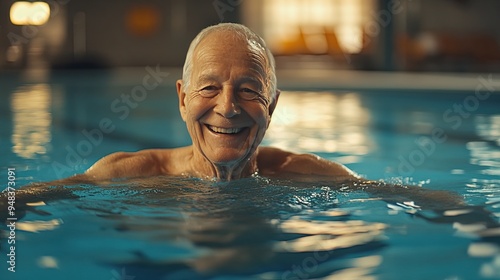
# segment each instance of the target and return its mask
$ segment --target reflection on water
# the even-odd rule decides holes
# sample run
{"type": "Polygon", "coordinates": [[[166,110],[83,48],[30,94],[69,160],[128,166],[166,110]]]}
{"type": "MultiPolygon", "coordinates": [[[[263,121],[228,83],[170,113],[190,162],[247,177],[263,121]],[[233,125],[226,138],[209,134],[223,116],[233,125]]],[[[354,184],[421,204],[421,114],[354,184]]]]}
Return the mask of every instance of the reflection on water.
{"type": "Polygon", "coordinates": [[[487,262],[481,266],[480,273],[483,277],[488,278],[496,279],[500,278],[500,247],[498,244],[487,242],[477,242],[471,244],[468,249],[468,253],[471,257],[484,258],[491,258],[491,261],[487,262]]]}
{"type": "MultiPolygon", "coordinates": [[[[488,207],[497,220],[500,216],[499,207],[500,209],[500,179],[494,176],[500,176],[500,115],[479,115],[474,118],[476,132],[482,141],[474,141],[468,142],[466,146],[470,153],[470,164],[479,168],[479,174],[475,176],[466,184],[468,188],[467,192],[471,196],[480,197],[487,200],[485,201],[488,207]]],[[[494,279],[500,278],[500,250],[498,238],[500,235],[500,229],[496,228],[488,229],[484,223],[478,222],[472,227],[465,227],[465,229],[473,232],[468,236],[476,241],[471,243],[468,249],[468,255],[472,257],[487,259],[488,261],[482,264],[479,272],[482,277],[494,279]]],[[[463,226],[458,225],[458,228],[463,229],[463,226]]]]}
{"type": "Polygon", "coordinates": [[[491,141],[496,142],[497,146],[500,146],[500,115],[483,116],[481,115],[475,117],[476,128],[478,135],[482,137],[483,139],[491,141]]]}
{"type": "Polygon", "coordinates": [[[37,261],[38,266],[45,268],[60,268],[56,259],[50,256],[41,256],[37,261]]]}
{"type": "Polygon", "coordinates": [[[60,219],[51,219],[53,220],[45,221],[33,221],[19,222],[16,224],[16,228],[23,231],[30,232],[38,232],[42,231],[53,230],[57,228],[62,224],[62,220],[60,219]]]}
{"type": "MultiPolygon", "coordinates": [[[[439,227],[430,227],[433,223],[451,224],[460,237],[451,237],[451,230],[444,230],[442,237],[446,240],[457,238],[471,238],[467,254],[453,257],[469,262],[473,258],[490,257],[475,270],[458,270],[455,275],[480,275],[487,278],[498,275],[500,268],[496,263],[500,241],[498,223],[483,207],[471,206],[438,210],[417,207],[411,203],[402,203],[398,209],[373,198],[367,199],[366,194],[354,191],[346,192],[347,184],[326,186],[324,182],[306,184],[283,180],[275,181],[259,177],[224,183],[216,183],[177,177],[154,177],[99,186],[82,185],[32,190],[17,190],[16,213],[19,213],[17,235],[28,250],[23,252],[23,261],[39,265],[18,273],[27,279],[45,272],[50,279],[82,279],[74,272],[83,269],[103,280],[122,275],[142,279],[277,279],[384,279],[399,270],[395,265],[407,258],[428,257],[417,251],[428,237],[427,230],[433,231],[431,237],[439,236],[439,227]],[[409,216],[419,219],[403,219],[409,216]],[[380,269],[389,266],[389,271],[380,269]]],[[[442,246],[441,255],[454,254],[462,248],[452,241],[448,244],[428,246],[425,252],[432,252],[434,246],[442,246]]],[[[406,191],[403,187],[399,194],[393,189],[394,197],[403,197],[406,191]]],[[[427,270],[417,267],[409,274],[424,276],[416,272],[427,270]]],[[[499,200],[490,202],[491,207],[500,206],[499,200]]],[[[5,219],[5,213],[0,211],[0,218],[5,219]]],[[[0,199],[0,208],[5,206],[0,199]]]]}
{"type": "Polygon", "coordinates": [[[370,119],[369,112],[361,106],[360,96],[356,93],[336,94],[329,92],[297,92],[285,91],[280,96],[279,105],[274,113],[270,127],[266,135],[266,139],[273,142],[273,145],[288,150],[293,150],[303,152],[332,152],[350,155],[346,160],[350,162],[358,161],[360,156],[365,154],[373,148],[373,144],[370,140],[366,127],[370,119]]]}
{"type": "Polygon", "coordinates": [[[470,162],[471,164],[479,166],[483,168],[479,173],[490,175],[500,175],[500,150],[496,147],[487,142],[481,142],[476,141],[467,143],[467,149],[470,150],[470,162]]]}
{"type": "Polygon", "coordinates": [[[51,139],[51,135],[50,128],[52,120],[50,111],[51,101],[51,89],[49,85],[45,84],[35,84],[33,85],[26,85],[19,87],[16,91],[12,93],[11,100],[11,108],[13,116],[12,151],[20,157],[28,159],[34,158],[38,155],[45,154],[51,139]]]}
{"type": "Polygon", "coordinates": [[[33,206],[25,206],[25,216],[19,223],[19,236],[26,232],[32,233],[23,243],[31,248],[29,255],[24,254],[23,259],[37,261],[40,270],[58,267],[58,271],[67,271],[68,262],[78,262],[81,267],[104,266],[111,272],[124,272],[139,279],[202,279],[222,277],[246,276],[250,279],[306,279],[331,276],[335,279],[346,279],[349,275],[370,276],[382,261],[382,257],[376,253],[385,246],[384,232],[387,226],[382,223],[365,222],[352,216],[350,210],[340,208],[336,205],[338,192],[328,187],[314,188],[289,185],[272,185],[267,179],[252,178],[224,184],[217,184],[191,179],[163,177],[154,180],[143,181],[139,180],[107,187],[79,186],[65,188],[66,192],[60,190],[51,196],[38,192],[28,200],[19,190],[19,202],[28,203],[33,206]],[[53,249],[54,244],[46,240],[58,239],[64,247],[53,249]],[[41,197],[45,197],[46,203],[34,203],[41,197]],[[68,192],[81,198],[68,199],[68,192]]]}
{"type": "MultiPolygon", "coordinates": [[[[479,174],[470,179],[467,184],[469,196],[478,197],[486,199],[486,203],[492,214],[498,218],[500,217],[500,187],[500,179],[494,176],[500,176],[500,115],[495,115],[487,116],[479,115],[474,118],[476,132],[482,141],[470,141],[466,146],[470,153],[470,164],[479,167],[479,174]]],[[[482,265],[480,273],[483,277],[490,278],[500,278],[500,257],[499,242],[491,242],[490,236],[499,236],[500,232],[498,230],[484,230],[480,232],[483,239],[473,243],[469,246],[468,254],[472,257],[489,258],[490,261],[482,265]]]]}
{"type": "Polygon", "coordinates": [[[482,167],[481,173],[489,175],[500,175],[500,148],[499,150],[500,142],[500,115],[493,115],[491,116],[477,116],[475,119],[475,126],[477,133],[484,141],[469,142],[467,145],[468,150],[470,150],[470,164],[477,165],[482,167]]]}

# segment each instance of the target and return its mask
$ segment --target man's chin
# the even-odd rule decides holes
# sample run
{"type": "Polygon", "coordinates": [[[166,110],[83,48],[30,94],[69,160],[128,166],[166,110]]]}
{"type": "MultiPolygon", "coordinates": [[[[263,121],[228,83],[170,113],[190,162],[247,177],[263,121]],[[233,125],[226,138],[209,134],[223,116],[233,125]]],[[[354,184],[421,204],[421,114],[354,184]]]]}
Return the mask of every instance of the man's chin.
{"type": "Polygon", "coordinates": [[[208,156],[209,159],[212,163],[220,165],[235,165],[241,163],[245,158],[248,154],[246,151],[230,149],[225,149],[223,150],[218,152],[212,155],[208,156]]]}

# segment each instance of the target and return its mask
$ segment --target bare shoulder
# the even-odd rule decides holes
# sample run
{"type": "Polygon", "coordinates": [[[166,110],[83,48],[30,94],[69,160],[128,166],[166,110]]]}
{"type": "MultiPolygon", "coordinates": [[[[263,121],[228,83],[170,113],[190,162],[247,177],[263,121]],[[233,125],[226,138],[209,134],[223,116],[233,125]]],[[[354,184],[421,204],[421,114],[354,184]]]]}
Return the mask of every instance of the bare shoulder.
{"type": "Polygon", "coordinates": [[[106,180],[116,178],[126,178],[150,176],[155,176],[169,173],[170,159],[172,153],[175,153],[174,149],[148,149],[135,152],[116,152],[104,157],[98,161],[85,172],[85,175],[94,180],[106,180]]]}
{"type": "Polygon", "coordinates": [[[359,177],[344,165],[331,161],[325,159],[313,154],[299,154],[271,147],[260,147],[258,155],[258,164],[259,168],[263,174],[280,176],[282,174],[310,175],[337,178],[341,177],[347,179],[356,179],[359,177]]]}

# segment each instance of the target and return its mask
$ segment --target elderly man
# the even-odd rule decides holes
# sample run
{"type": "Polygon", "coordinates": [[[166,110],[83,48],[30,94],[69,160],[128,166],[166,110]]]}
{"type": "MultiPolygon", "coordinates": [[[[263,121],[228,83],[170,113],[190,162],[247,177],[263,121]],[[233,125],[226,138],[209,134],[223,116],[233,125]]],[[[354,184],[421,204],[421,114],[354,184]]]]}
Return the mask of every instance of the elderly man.
{"type": "Polygon", "coordinates": [[[125,178],[164,175],[179,175],[227,181],[247,177],[258,174],[268,177],[283,177],[296,175],[323,176],[336,180],[355,179],[356,175],[344,166],[309,154],[296,154],[275,148],[259,146],[270,123],[273,112],[277,104],[280,92],[276,87],[275,65],[273,57],[262,38],[243,25],[231,23],[223,23],[203,29],[191,43],[185,61],[182,78],[176,85],[179,98],[179,107],[182,118],[186,123],[193,145],[185,147],[172,149],[153,149],[130,153],[120,152],[109,155],[100,160],[84,173],[75,177],[82,180],[98,181],[116,178],[125,178]]]}
{"type": "Polygon", "coordinates": [[[186,176],[223,181],[229,181],[258,174],[268,178],[286,178],[298,181],[320,181],[330,183],[351,181],[350,189],[362,189],[387,199],[398,198],[406,198],[424,206],[455,207],[463,204],[462,198],[447,192],[427,190],[419,187],[400,187],[380,182],[368,181],[359,177],[343,165],[309,154],[296,154],[276,148],[259,146],[270,123],[273,112],[277,104],[280,92],[276,89],[275,60],[262,38],[243,25],[231,23],[222,23],[202,30],[192,42],[188,50],[184,66],[182,80],[177,81],[176,86],[178,92],[180,113],[186,124],[193,143],[191,146],[172,149],[150,149],[131,153],[119,152],[107,156],[97,162],[84,173],[63,180],[46,183],[41,185],[66,184],[85,182],[96,183],[118,178],[133,178],[166,175],[186,176]]]}
{"type": "Polygon", "coordinates": [[[180,113],[186,124],[193,142],[191,146],[172,149],[151,149],[132,153],[118,152],[107,156],[97,162],[84,173],[60,180],[49,182],[32,184],[18,191],[16,197],[21,199],[21,194],[37,197],[44,192],[48,192],[48,198],[53,190],[49,186],[85,183],[105,184],[108,180],[166,175],[185,176],[226,181],[247,177],[258,174],[268,178],[283,178],[306,182],[311,181],[338,186],[338,182],[352,181],[346,186],[351,189],[361,189],[387,200],[410,200],[423,207],[440,209],[463,206],[464,202],[460,197],[449,192],[428,190],[419,187],[397,186],[378,181],[369,181],[359,177],[344,166],[310,154],[296,154],[275,148],[259,146],[269,125],[279,97],[279,92],[276,88],[274,58],[261,38],[243,25],[228,23],[224,23],[203,29],[190,45],[185,62],[182,80],[176,81],[180,113]]]}

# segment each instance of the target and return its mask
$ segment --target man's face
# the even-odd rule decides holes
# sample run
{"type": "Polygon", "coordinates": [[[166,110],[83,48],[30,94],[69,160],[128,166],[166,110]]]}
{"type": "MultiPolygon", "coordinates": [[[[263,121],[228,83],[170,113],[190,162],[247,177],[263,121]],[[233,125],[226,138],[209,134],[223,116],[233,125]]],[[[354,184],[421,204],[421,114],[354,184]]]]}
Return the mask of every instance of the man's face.
{"type": "Polygon", "coordinates": [[[179,96],[181,115],[186,124],[194,145],[201,153],[213,163],[228,165],[235,164],[250,157],[260,143],[267,129],[276,100],[271,103],[269,90],[266,86],[266,79],[264,57],[258,52],[251,50],[247,41],[235,38],[226,32],[216,32],[205,37],[195,50],[193,56],[191,77],[188,88],[182,88],[179,81],[177,85],[179,96]]]}

